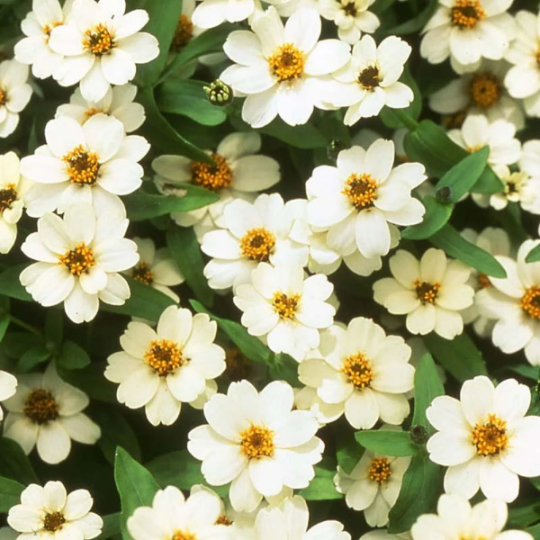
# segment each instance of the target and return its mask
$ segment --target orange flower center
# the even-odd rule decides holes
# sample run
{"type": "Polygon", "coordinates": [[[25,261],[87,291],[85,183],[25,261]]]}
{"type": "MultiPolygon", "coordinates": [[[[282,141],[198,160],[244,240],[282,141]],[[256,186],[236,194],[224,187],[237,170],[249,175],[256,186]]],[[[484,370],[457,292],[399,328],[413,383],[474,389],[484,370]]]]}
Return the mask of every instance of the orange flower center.
{"type": "Polygon", "coordinates": [[[453,25],[463,29],[470,29],[475,27],[478,22],[486,17],[486,14],[482,7],[480,0],[457,0],[451,10],[451,20],[453,25]]]}
{"type": "Polygon", "coordinates": [[[306,55],[292,43],[286,43],[278,48],[268,60],[271,72],[275,75],[280,83],[283,82],[295,81],[303,75],[306,61],[306,55]]]}

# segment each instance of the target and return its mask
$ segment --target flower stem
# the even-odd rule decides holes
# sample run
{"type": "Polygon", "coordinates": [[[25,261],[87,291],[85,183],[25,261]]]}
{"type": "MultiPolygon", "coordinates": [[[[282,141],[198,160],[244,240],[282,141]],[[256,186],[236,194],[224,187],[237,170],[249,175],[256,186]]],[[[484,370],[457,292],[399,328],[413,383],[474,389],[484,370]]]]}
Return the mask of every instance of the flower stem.
{"type": "Polygon", "coordinates": [[[18,318],[10,314],[9,316],[10,318],[10,322],[32,333],[41,337],[43,335],[41,331],[25,322],[18,318]]]}

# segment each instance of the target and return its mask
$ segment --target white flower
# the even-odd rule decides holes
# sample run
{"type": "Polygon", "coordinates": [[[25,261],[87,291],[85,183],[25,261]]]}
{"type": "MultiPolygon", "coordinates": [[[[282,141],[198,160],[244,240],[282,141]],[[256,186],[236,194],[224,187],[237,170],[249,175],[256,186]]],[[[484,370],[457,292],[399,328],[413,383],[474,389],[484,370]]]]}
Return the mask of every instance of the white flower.
{"type": "Polygon", "coordinates": [[[319,330],[329,327],[333,322],[335,308],[327,302],[333,291],[333,286],[324,275],[318,274],[305,278],[303,268],[299,265],[282,264],[273,268],[269,263],[260,263],[258,267],[251,272],[251,282],[237,287],[235,291],[234,304],[243,311],[241,322],[251,335],[265,338],[270,349],[277,353],[283,352],[289,354],[298,361],[302,360],[307,352],[318,347],[320,338],[319,330]]]}
{"type": "Polygon", "coordinates": [[[394,145],[392,141],[379,139],[366,150],[358,146],[340,152],[337,161],[337,167],[323,165],[314,169],[312,177],[306,183],[308,198],[307,218],[310,225],[320,230],[330,230],[327,239],[328,246],[343,255],[349,255],[358,250],[363,257],[370,259],[386,255],[389,251],[398,234],[395,225],[413,225],[421,222],[425,209],[420,201],[411,196],[411,191],[426,179],[424,166],[418,163],[403,164],[393,169],[394,157],[394,145]]]}
{"type": "Polygon", "coordinates": [[[36,445],[39,457],[45,462],[51,464],[59,463],[67,458],[71,449],[71,440],[85,444],[94,445],[101,435],[100,428],[83,411],[89,404],[88,396],[80,390],[64,382],[57,374],[53,364],[51,362],[44,374],[19,375],[19,383],[15,395],[4,402],[7,413],[4,426],[5,436],[18,442],[26,454],[30,453],[36,445]]]}
{"type": "Polygon", "coordinates": [[[259,504],[263,498],[277,495],[286,487],[297,489],[306,488],[315,475],[313,465],[322,460],[323,442],[315,436],[319,425],[309,412],[293,410],[293,390],[287,383],[275,381],[266,386],[260,393],[246,380],[229,385],[227,395],[216,393],[204,407],[204,413],[209,425],[202,425],[189,432],[188,451],[202,462],[202,472],[209,485],[225,485],[231,483],[229,495],[234,510],[252,512],[259,504]]]}
{"type": "MultiPolygon", "coordinates": [[[[192,39],[204,32],[203,28],[195,24],[193,20],[193,14],[196,7],[196,0],[184,0],[182,4],[182,11],[178,21],[175,33],[171,46],[171,50],[174,52],[178,52],[184,48],[192,39]]],[[[207,56],[213,56],[214,54],[218,54],[221,58],[225,57],[223,53],[213,53],[213,54],[207,56]]]]}
{"type": "MultiPolygon", "coordinates": [[[[9,373],[4,371],[0,371],[0,401],[3,401],[11,397],[15,394],[17,388],[18,382],[15,376],[9,373]]],[[[2,421],[4,417],[4,413],[2,408],[0,406],[0,421],[2,421]]]]}
{"type": "Polygon", "coordinates": [[[362,32],[371,34],[379,27],[380,22],[377,16],[368,10],[375,0],[321,0],[318,7],[323,18],[333,21],[338,27],[338,35],[341,40],[353,45],[359,41],[362,32]]]}
{"type": "Polygon", "coordinates": [[[24,157],[21,161],[21,174],[35,182],[25,198],[29,216],[40,217],[55,210],[62,214],[73,204],[80,203],[92,204],[97,214],[117,212],[124,206],[117,196],[131,193],[140,187],[144,170],[138,163],[146,154],[150,147],[145,138],[135,135],[125,136],[123,124],[115,118],[100,113],[91,118],[82,126],[73,118],[62,116],[47,123],[45,130],[46,145],[39,147],[33,156],[24,157]]]}
{"type": "Polygon", "coordinates": [[[127,522],[127,528],[133,540],[167,540],[174,538],[185,540],[198,539],[233,540],[233,528],[217,523],[221,513],[221,501],[219,497],[208,490],[202,489],[193,493],[186,499],[180,490],[173,486],[169,486],[155,494],[151,507],[138,507],[127,522]]]}
{"type": "Polygon", "coordinates": [[[14,152],[9,152],[4,155],[0,155],[0,253],[5,254],[11,250],[16,240],[17,234],[17,224],[22,216],[24,205],[23,199],[29,187],[29,183],[21,177],[19,170],[19,159],[14,152]]]}
{"type": "Polygon", "coordinates": [[[139,259],[134,241],[123,238],[129,222],[122,214],[104,215],[97,218],[90,205],[73,205],[67,209],[63,219],[52,213],[45,214],[37,223],[38,232],[30,234],[20,248],[29,258],[40,261],[24,269],[20,276],[21,283],[32,296],[35,301],[46,307],[56,305],[63,302],[66,314],[73,322],[78,323],[91,321],[96,316],[99,306],[99,301],[112,305],[123,305],[130,296],[129,285],[119,273],[133,267],[139,259]]]}
{"type": "Polygon", "coordinates": [[[508,63],[501,61],[495,61],[484,60],[476,72],[463,75],[459,78],[453,80],[441,89],[430,95],[429,100],[430,108],[436,112],[445,115],[461,114],[465,112],[469,114],[485,114],[490,122],[502,118],[514,123],[518,129],[524,126],[524,114],[520,103],[508,95],[504,85],[504,79],[508,69],[508,63]]]}
{"type": "Polygon", "coordinates": [[[525,531],[511,530],[502,532],[508,517],[508,512],[505,502],[493,500],[485,500],[472,507],[469,501],[458,495],[443,494],[439,499],[437,507],[438,515],[432,514],[421,515],[411,529],[413,540],[431,540],[435,534],[440,534],[449,540],[460,540],[464,538],[472,538],[490,540],[532,540],[532,536],[525,531]]]}
{"type": "Polygon", "coordinates": [[[382,41],[378,47],[374,39],[366,34],[353,48],[352,55],[348,63],[341,69],[332,74],[338,82],[328,86],[324,101],[336,106],[348,106],[344,119],[344,124],[351,125],[357,123],[361,118],[377,116],[384,106],[399,109],[407,107],[414,100],[414,94],[408,86],[398,81],[403,72],[404,65],[410,55],[412,49],[406,42],[395,36],[391,36],[382,41]]]}
{"type": "Polygon", "coordinates": [[[496,256],[497,261],[505,268],[507,277],[502,279],[490,277],[492,287],[484,289],[477,294],[476,302],[481,314],[497,321],[493,329],[492,339],[494,344],[507,354],[511,354],[524,349],[527,360],[533,365],[540,365],[540,262],[532,263],[525,263],[526,257],[531,250],[540,243],[539,240],[527,240],[519,248],[516,261],[508,257],[496,256]]]}
{"type": "Polygon", "coordinates": [[[74,0],[67,23],[53,29],[50,36],[49,45],[53,51],[66,57],[54,71],[53,76],[62,86],[70,86],[80,82],[81,95],[89,101],[96,102],[104,98],[110,85],[124,85],[135,77],[137,64],[147,63],[155,59],[159,53],[158,40],[149,33],[138,32],[148,23],[148,13],[143,10],[135,10],[125,15],[126,3],[122,0],[74,0]]]}
{"type": "Polygon", "coordinates": [[[410,412],[410,407],[405,394],[413,388],[414,369],[409,363],[411,350],[401,337],[387,336],[382,328],[370,319],[358,317],[350,322],[346,329],[334,327],[322,333],[320,347],[321,359],[306,359],[299,365],[299,378],[302,383],[317,390],[318,397],[325,403],[331,405],[339,405],[348,422],[357,429],[371,429],[380,418],[385,422],[394,425],[400,425],[410,412]]]}
{"type": "Polygon", "coordinates": [[[318,41],[321,33],[321,18],[315,10],[304,8],[294,12],[284,26],[275,8],[271,7],[252,23],[252,31],[235,31],[230,33],[224,45],[224,51],[236,64],[226,69],[219,77],[236,91],[247,96],[242,111],[242,119],[255,128],[266,126],[278,116],[290,125],[306,124],[312,114],[314,107],[327,108],[322,105],[321,93],[325,85],[331,82],[325,76],[342,67],[350,56],[349,47],[346,43],[333,39],[318,41]]]}
{"type": "Polygon", "coordinates": [[[517,99],[523,99],[523,104],[528,115],[536,117],[540,116],[540,67],[538,61],[538,53],[540,40],[539,15],[525,11],[520,11],[514,16],[517,28],[515,41],[511,45],[506,54],[506,59],[514,65],[508,72],[505,78],[504,83],[510,95],[517,99]]]}
{"type": "Polygon", "coordinates": [[[109,88],[103,98],[96,102],[86,100],[82,95],[78,87],[70,98],[70,103],[59,106],[54,117],[67,116],[73,118],[82,126],[90,118],[99,113],[114,117],[119,120],[123,124],[125,132],[129,133],[138,129],[145,122],[145,113],[144,108],[141,104],[134,102],[137,92],[137,87],[131,84],[109,88]]]}
{"type": "Polygon", "coordinates": [[[515,25],[512,17],[507,11],[514,0],[439,0],[439,6],[423,30],[425,34],[422,40],[420,50],[421,55],[433,64],[440,64],[449,57],[454,70],[459,73],[475,71],[480,64],[482,58],[497,60],[502,59],[508,49],[510,41],[515,37],[515,25]]]}
{"type": "Polygon", "coordinates": [[[5,138],[14,132],[18,125],[19,121],[19,114],[27,105],[30,100],[32,93],[32,88],[27,82],[29,71],[28,67],[13,60],[6,60],[0,63],[0,138],[5,138]]]}
{"type": "Polygon", "coordinates": [[[204,0],[195,7],[192,16],[193,24],[200,28],[205,29],[214,28],[225,22],[233,23],[242,21],[252,16],[256,8],[261,9],[259,0],[204,0]]]}
{"type": "Polygon", "coordinates": [[[482,115],[469,115],[463,123],[461,129],[455,129],[448,132],[448,136],[457,144],[469,152],[474,152],[488,145],[489,147],[488,165],[510,165],[518,161],[521,155],[521,144],[519,140],[515,138],[516,127],[513,123],[503,119],[500,119],[490,122],[486,116],[482,115]]]}
{"type": "Polygon", "coordinates": [[[148,285],[172,298],[176,302],[180,301],[178,295],[169,288],[183,283],[185,279],[177,265],[167,248],[163,248],[156,250],[154,242],[149,238],[144,239],[136,237],[132,239],[136,243],[139,256],[139,262],[128,273],[132,277],[144,284],[148,285]]]}
{"type": "Polygon", "coordinates": [[[212,259],[205,267],[204,274],[213,289],[225,289],[249,283],[252,270],[256,268],[260,262],[269,262],[273,265],[280,264],[298,264],[304,267],[307,263],[308,248],[290,239],[290,234],[298,206],[295,200],[285,203],[279,193],[259,195],[253,204],[240,199],[233,200],[224,209],[222,222],[223,228],[206,233],[201,244],[202,251],[212,259]]]}
{"type": "Polygon", "coordinates": [[[171,216],[179,226],[188,227],[193,226],[200,241],[206,232],[214,229],[217,225],[221,226],[224,207],[232,200],[238,198],[253,200],[256,193],[274,186],[280,179],[280,169],[277,161],[269,157],[257,154],[261,147],[261,136],[256,132],[231,133],[221,141],[215,152],[206,151],[216,161],[216,166],[201,162],[194,162],[184,157],[169,155],[160,156],[152,161],[152,167],[157,174],[156,183],[159,190],[166,195],[172,195],[177,190],[182,192],[180,183],[191,183],[219,194],[220,200],[213,204],[193,211],[172,214],[171,216]]]}
{"type": "Polygon", "coordinates": [[[442,250],[429,248],[419,261],[411,254],[401,249],[389,260],[390,268],[393,278],[383,278],[373,285],[375,301],[383,306],[392,314],[407,314],[406,324],[407,330],[413,334],[427,334],[433,331],[445,339],[451,339],[463,332],[463,320],[460,311],[472,305],[474,296],[474,289],[466,284],[471,272],[470,268],[455,260],[448,260],[442,250]]]}
{"type": "Polygon", "coordinates": [[[49,46],[50,36],[53,29],[65,23],[69,10],[70,2],[66,2],[63,9],[58,0],[32,0],[32,11],[28,13],[21,24],[21,28],[26,37],[17,42],[14,49],[15,59],[22,64],[32,65],[32,74],[39,79],[44,79],[50,77],[63,60],[63,56],[53,51],[49,46]]]}
{"type": "Polygon", "coordinates": [[[343,408],[341,404],[329,404],[324,402],[319,396],[316,388],[306,386],[301,389],[294,389],[294,405],[296,409],[301,410],[309,411],[321,426],[321,427],[338,419],[343,413],[343,408]]]}
{"type": "Polygon", "coordinates": [[[32,483],[21,492],[21,503],[10,508],[7,519],[9,526],[21,533],[17,540],[46,540],[52,538],[56,540],[69,540],[73,539],[90,540],[100,535],[103,527],[103,521],[100,516],[90,511],[94,501],[86,489],[79,489],[68,494],[61,481],[48,481],[43,487],[32,483]]]}
{"type": "Polygon", "coordinates": [[[513,379],[504,380],[495,388],[490,379],[484,376],[479,376],[464,383],[460,393],[460,400],[447,396],[436,397],[426,412],[429,422],[439,431],[428,440],[427,447],[431,460],[438,464],[448,467],[443,481],[446,493],[455,493],[470,500],[480,489],[486,498],[512,502],[517,498],[519,490],[519,476],[532,477],[540,475],[540,455],[537,451],[540,440],[540,416],[525,416],[530,405],[531,395],[529,388],[513,379]]]}
{"type": "Polygon", "coordinates": [[[131,322],[119,340],[124,350],[109,356],[105,377],[111,381],[119,384],[117,395],[118,401],[133,409],[145,407],[146,416],[152,425],[170,425],[176,421],[180,413],[182,403],[190,403],[199,408],[204,404],[208,395],[215,392],[217,387],[213,380],[225,370],[225,351],[214,343],[218,325],[205,314],[197,314],[193,316],[189,310],[171,306],[161,314],[156,331],[143,322],[131,322]]]}
{"type": "Polygon", "coordinates": [[[285,499],[279,506],[271,506],[260,510],[255,521],[254,534],[254,540],[266,540],[270,538],[277,540],[351,540],[351,535],[343,530],[343,526],[340,522],[333,520],[327,520],[319,523],[308,529],[309,509],[304,499],[299,496],[285,499]]]}
{"type": "MultiPolygon", "coordinates": [[[[396,502],[401,488],[403,477],[410,463],[411,457],[392,457],[380,455],[366,450],[359,461],[348,475],[338,465],[338,472],[334,479],[337,491],[344,493],[347,506],[358,511],[363,511],[367,523],[372,527],[381,527],[387,525],[389,512],[396,502]]],[[[381,429],[388,429],[387,425],[381,429]]]]}

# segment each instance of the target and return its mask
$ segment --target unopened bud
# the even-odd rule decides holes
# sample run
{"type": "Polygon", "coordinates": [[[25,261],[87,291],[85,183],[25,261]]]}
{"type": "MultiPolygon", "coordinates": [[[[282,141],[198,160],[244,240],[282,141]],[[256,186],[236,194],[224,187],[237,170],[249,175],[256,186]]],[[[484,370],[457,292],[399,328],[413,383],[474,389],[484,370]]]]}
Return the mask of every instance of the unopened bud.
{"type": "Polygon", "coordinates": [[[203,88],[211,104],[217,106],[225,106],[231,103],[234,97],[233,93],[232,88],[219,79],[218,79],[203,88]]]}

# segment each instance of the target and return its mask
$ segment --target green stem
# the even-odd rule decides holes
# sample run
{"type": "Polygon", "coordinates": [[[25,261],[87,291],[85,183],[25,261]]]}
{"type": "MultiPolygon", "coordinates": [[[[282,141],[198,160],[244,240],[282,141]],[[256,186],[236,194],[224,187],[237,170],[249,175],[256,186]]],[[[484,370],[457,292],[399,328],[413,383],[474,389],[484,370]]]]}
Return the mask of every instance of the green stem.
{"type": "Polygon", "coordinates": [[[410,131],[417,129],[420,124],[410,116],[403,111],[399,109],[391,109],[393,114],[397,117],[406,128],[410,131]]]}
{"type": "Polygon", "coordinates": [[[18,318],[12,315],[10,315],[10,322],[11,322],[24,329],[32,333],[41,337],[43,335],[41,331],[18,318]]]}

